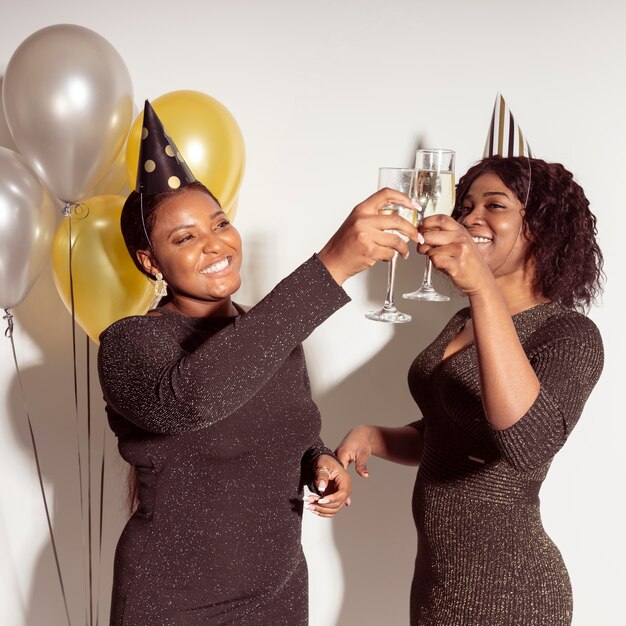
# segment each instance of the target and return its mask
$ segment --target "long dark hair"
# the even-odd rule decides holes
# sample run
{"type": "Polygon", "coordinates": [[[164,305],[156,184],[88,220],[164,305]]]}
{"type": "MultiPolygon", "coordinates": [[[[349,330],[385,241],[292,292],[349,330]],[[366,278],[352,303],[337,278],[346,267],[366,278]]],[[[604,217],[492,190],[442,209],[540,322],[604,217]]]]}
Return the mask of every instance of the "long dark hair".
{"type": "Polygon", "coordinates": [[[524,219],[528,229],[530,242],[528,255],[533,258],[536,270],[534,287],[536,292],[569,308],[585,310],[601,295],[604,280],[603,265],[603,256],[597,241],[596,216],[589,210],[589,202],[582,188],[573,178],[573,174],[558,163],[548,163],[540,159],[521,157],[511,157],[505,158],[496,156],[483,159],[469,169],[459,181],[453,218],[462,217],[463,200],[473,182],[483,174],[490,173],[497,175],[508,188],[512,190],[525,208],[524,219]]]}

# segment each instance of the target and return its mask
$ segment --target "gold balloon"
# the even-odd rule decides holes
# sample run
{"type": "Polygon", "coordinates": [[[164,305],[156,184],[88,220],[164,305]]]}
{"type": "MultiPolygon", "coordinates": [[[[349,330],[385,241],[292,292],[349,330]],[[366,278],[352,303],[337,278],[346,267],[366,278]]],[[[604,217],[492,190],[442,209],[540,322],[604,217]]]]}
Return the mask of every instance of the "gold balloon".
{"type": "MultiPolygon", "coordinates": [[[[101,331],[122,317],[145,314],[155,293],[151,281],[136,268],[127,251],[120,229],[120,215],[125,198],[117,195],[102,195],[86,200],[72,213],[71,222],[72,248],[72,276],[74,296],[75,320],[96,344],[101,331]]],[[[71,313],[71,301],[69,271],[69,218],[65,217],[57,229],[52,246],[52,266],[54,280],[58,291],[66,307],[71,313]]]]}
{"type": "MultiPolygon", "coordinates": [[[[245,148],[242,134],[236,121],[230,112],[217,100],[203,93],[189,90],[181,90],[167,93],[150,102],[163,124],[167,133],[173,140],[195,177],[210,189],[224,207],[229,207],[235,200],[243,176],[245,165],[245,148]]],[[[126,161],[127,172],[131,188],[135,189],[139,148],[142,129],[143,112],[136,119],[131,128],[127,144],[126,161]]]]}

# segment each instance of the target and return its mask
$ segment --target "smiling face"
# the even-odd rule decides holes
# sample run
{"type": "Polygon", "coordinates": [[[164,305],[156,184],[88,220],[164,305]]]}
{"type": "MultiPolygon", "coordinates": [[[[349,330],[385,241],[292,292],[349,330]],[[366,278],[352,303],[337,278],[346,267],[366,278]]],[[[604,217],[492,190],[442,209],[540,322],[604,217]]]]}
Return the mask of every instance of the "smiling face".
{"type": "Polygon", "coordinates": [[[523,220],[524,207],[515,194],[502,181],[495,173],[487,173],[480,176],[473,182],[463,200],[460,221],[471,235],[486,262],[496,277],[531,269],[527,257],[529,242],[523,220]]]}
{"type": "Polygon", "coordinates": [[[232,226],[219,206],[208,194],[196,189],[182,191],[164,201],[156,211],[150,239],[154,250],[154,255],[149,251],[138,251],[138,257],[144,268],[153,276],[159,270],[163,275],[173,295],[171,307],[187,315],[198,317],[233,314],[230,297],[240,287],[241,241],[238,231],[232,226]]]}

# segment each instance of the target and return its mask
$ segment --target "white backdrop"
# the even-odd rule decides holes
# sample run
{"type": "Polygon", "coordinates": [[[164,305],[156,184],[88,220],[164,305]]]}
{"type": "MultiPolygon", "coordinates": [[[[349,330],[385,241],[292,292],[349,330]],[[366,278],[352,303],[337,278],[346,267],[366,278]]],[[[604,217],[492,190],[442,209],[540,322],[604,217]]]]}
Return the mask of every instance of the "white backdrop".
{"type": "MultiPolygon", "coordinates": [[[[379,165],[411,166],[417,144],[457,149],[459,173],[481,155],[496,90],[502,91],[538,157],[563,162],[584,186],[597,217],[609,282],[601,304],[590,312],[605,338],[605,371],[565,449],[557,456],[541,494],[545,525],[563,553],[574,584],[576,626],[614,625],[623,619],[624,559],[622,442],[626,431],[618,367],[626,349],[621,323],[624,302],[621,260],[626,221],[622,207],[626,121],[624,7],[618,0],[528,0],[524,3],[495,0],[428,2],[421,0],[267,0],[216,0],[88,3],[83,0],[0,0],[0,76],[16,47],[31,33],[53,23],[74,23],[89,27],[105,37],[122,54],[133,79],[137,104],[176,89],[196,89],[216,97],[231,110],[243,130],[248,158],[236,223],[244,238],[246,259],[239,301],[253,304],[281,278],[322,245],[351,208],[374,189],[379,165]]],[[[408,593],[416,542],[409,507],[415,470],[372,462],[369,482],[355,482],[353,506],[332,523],[305,516],[304,543],[311,568],[311,626],[400,625],[408,622],[408,593]]],[[[313,334],[306,346],[314,392],[324,416],[324,436],[332,447],[351,425],[367,420],[400,425],[417,416],[405,382],[409,363],[462,304],[403,304],[414,316],[414,323],[397,328],[366,321],[362,313],[382,301],[386,271],[380,266],[346,284],[353,301],[313,334]]],[[[39,443],[73,624],[85,623],[70,320],[54,288],[48,266],[25,302],[16,309],[16,343],[29,405],[39,443]]],[[[8,340],[0,343],[0,621],[8,626],[61,626],[65,620],[8,340]]],[[[102,565],[93,572],[101,624],[107,621],[112,550],[124,520],[123,489],[124,467],[105,428],[97,380],[91,371],[95,475],[99,469],[102,435],[106,432],[105,520],[102,565]]],[[[87,377],[85,336],[78,330],[79,420],[84,432],[87,377]]],[[[422,265],[416,254],[401,267],[398,292],[415,287],[422,265]]],[[[14,147],[1,114],[0,145],[14,147]]],[[[94,536],[94,558],[97,567],[98,537],[94,536]]]]}

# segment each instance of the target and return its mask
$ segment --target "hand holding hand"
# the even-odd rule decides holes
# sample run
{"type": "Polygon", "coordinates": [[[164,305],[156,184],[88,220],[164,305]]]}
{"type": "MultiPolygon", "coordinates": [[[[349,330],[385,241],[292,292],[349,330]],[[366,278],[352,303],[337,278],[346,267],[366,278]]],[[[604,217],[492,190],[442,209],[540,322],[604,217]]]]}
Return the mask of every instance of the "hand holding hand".
{"type": "Polygon", "coordinates": [[[370,429],[365,424],[354,428],[348,432],[337,448],[336,453],[346,470],[351,463],[354,463],[357,474],[364,478],[369,478],[369,474],[367,466],[368,460],[372,453],[372,449],[369,435],[370,429]]]}
{"type": "Polygon", "coordinates": [[[409,251],[407,243],[399,235],[385,231],[394,230],[415,242],[419,241],[417,229],[405,219],[397,215],[382,215],[379,210],[392,204],[401,205],[411,209],[416,209],[416,205],[403,193],[387,188],[380,190],[355,207],[339,229],[319,253],[319,257],[338,284],[342,284],[348,278],[372,266],[378,261],[391,259],[396,252],[405,258],[409,251]]]}
{"type": "Polygon", "coordinates": [[[314,462],[315,477],[314,482],[317,491],[322,495],[312,494],[305,498],[304,508],[321,517],[332,518],[339,512],[344,505],[348,507],[350,503],[351,485],[352,481],[350,476],[344,468],[334,457],[327,455],[319,455],[314,462]]]}

